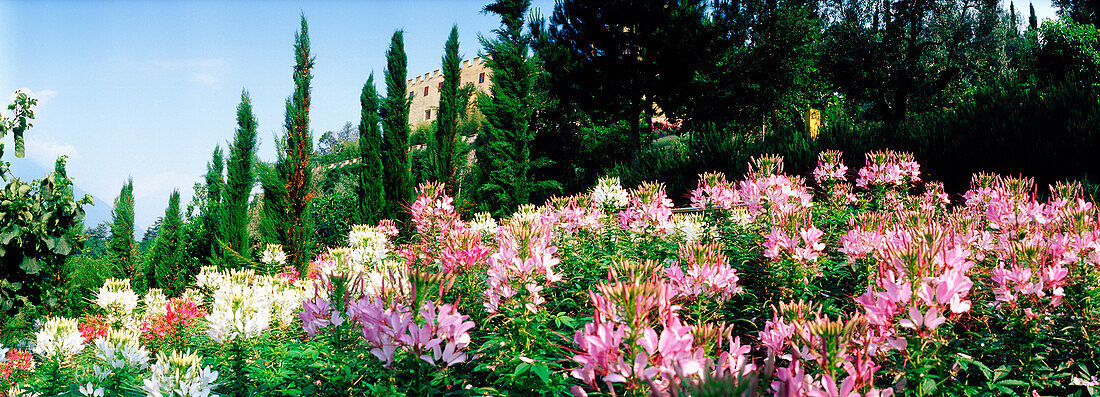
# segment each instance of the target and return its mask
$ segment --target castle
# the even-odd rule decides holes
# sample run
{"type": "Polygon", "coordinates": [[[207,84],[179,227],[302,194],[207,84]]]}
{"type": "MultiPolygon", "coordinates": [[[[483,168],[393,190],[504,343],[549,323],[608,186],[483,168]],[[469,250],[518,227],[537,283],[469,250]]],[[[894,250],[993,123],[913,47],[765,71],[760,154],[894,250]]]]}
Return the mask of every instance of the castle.
{"type": "MultiPolygon", "coordinates": [[[[438,68],[430,73],[426,73],[408,80],[407,87],[411,100],[408,124],[413,129],[420,124],[434,121],[437,116],[439,100],[444,76],[438,68]]],[[[476,57],[470,60],[464,60],[460,67],[460,87],[469,83],[473,84],[478,91],[489,93],[491,86],[491,72],[486,64],[486,57],[476,57]]]]}

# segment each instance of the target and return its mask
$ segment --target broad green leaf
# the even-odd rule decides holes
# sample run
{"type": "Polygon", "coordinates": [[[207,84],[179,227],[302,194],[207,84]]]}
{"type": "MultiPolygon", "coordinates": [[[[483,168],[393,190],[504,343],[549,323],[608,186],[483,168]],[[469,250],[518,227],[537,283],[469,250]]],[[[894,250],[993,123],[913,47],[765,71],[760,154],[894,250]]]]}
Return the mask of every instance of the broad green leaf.
{"type": "Polygon", "coordinates": [[[534,370],[535,374],[539,376],[546,385],[550,385],[549,373],[547,365],[544,363],[540,363],[534,366],[534,370]]]}

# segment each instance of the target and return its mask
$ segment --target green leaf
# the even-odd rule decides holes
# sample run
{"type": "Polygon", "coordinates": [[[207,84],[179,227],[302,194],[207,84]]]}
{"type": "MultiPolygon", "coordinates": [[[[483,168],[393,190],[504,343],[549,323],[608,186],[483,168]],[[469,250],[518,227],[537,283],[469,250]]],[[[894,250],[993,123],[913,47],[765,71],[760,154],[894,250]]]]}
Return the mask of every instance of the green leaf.
{"type": "Polygon", "coordinates": [[[548,366],[544,363],[540,363],[534,366],[534,370],[535,374],[539,376],[546,385],[550,385],[549,373],[548,366]]]}
{"type": "Polygon", "coordinates": [[[931,394],[936,388],[936,382],[931,378],[925,380],[922,384],[921,389],[924,394],[931,394]]]}
{"type": "Polygon", "coordinates": [[[32,257],[25,257],[23,261],[20,265],[20,268],[24,270],[25,273],[30,274],[37,274],[41,269],[37,259],[32,257]]]}
{"type": "Polygon", "coordinates": [[[530,367],[530,364],[521,362],[521,363],[517,365],[513,374],[514,377],[517,377],[524,373],[528,371],[530,367]]]}

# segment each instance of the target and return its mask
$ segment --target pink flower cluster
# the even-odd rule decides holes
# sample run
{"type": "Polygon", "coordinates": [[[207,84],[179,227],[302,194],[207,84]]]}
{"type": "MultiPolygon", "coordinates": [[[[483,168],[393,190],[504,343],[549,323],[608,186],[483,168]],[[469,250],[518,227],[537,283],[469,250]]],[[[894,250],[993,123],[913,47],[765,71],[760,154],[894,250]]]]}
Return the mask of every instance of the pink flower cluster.
{"type": "Polygon", "coordinates": [[[819,186],[824,186],[829,183],[847,180],[846,173],[848,168],[841,160],[842,153],[834,150],[831,150],[819,153],[818,160],[818,164],[813,173],[815,181],[819,186]]]}
{"type": "Polygon", "coordinates": [[[484,293],[486,299],[484,305],[488,313],[496,313],[503,305],[520,304],[530,312],[537,312],[537,307],[545,301],[539,293],[547,285],[558,281],[563,277],[553,269],[561,261],[554,255],[558,249],[554,244],[551,221],[548,217],[537,215],[530,217],[514,217],[507,224],[500,227],[497,236],[498,251],[490,255],[487,276],[488,287],[484,293]]]}
{"type": "Polygon", "coordinates": [[[702,373],[705,356],[703,349],[694,345],[693,327],[682,325],[669,299],[672,295],[670,287],[654,278],[602,284],[589,293],[595,308],[594,321],[576,332],[574,340],[579,348],[573,360],[582,366],[571,371],[573,376],[594,387],[599,387],[597,380],[613,390],[615,383],[625,383],[629,389],[648,383],[663,389],[680,376],[694,376],[702,373]]]}
{"type": "Polygon", "coordinates": [[[740,182],[740,195],[751,216],[760,215],[766,211],[779,214],[788,214],[803,210],[812,206],[812,195],[806,190],[803,178],[781,174],[769,174],[756,177],[746,176],[746,179],[740,182]]]}
{"type": "Polygon", "coordinates": [[[166,304],[166,311],[164,315],[148,316],[144,319],[140,327],[142,339],[147,341],[164,339],[175,340],[179,338],[182,331],[192,324],[208,315],[204,309],[186,297],[170,298],[166,304]]]}
{"type": "Polygon", "coordinates": [[[604,216],[604,212],[602,209],[592,205],[584,206],[579,204],[576,197],[571,197],[566,199],[563,199],[564,203],[556,206],[557,208],[549,212],[548,215],[551,219],[552,223],[562,230],[568,233],[574,233],[580,230],[596,230],[600,225],[600,221],[604,216]]]}
{"type": "Polygon", "coordinates": [[[954,315],[969,311],[971,307],[969,296],[973,283],[967,274],[973,265],[968,248],[951,234],[934,225],[923,229],[900,228],[892,229],[885,234],[883,246],[873,251],[878,263],[878,274],[873,285],[856,301],[863,306],[866,319],[876,330],[874,343],[903,349],[907,342],[898,326],[924,337],[932,333],[954,315]]]}
{"type": "Polygon", "coordinates": [[[680,249],[681,265],[674,264],[664,270],[675,296],[694,298],[701,296],[717,299],[723,301],[729,300],[733,295],[742,292],[741,287],[737,285],[739,278],[735,269],[729,265],[718,244],[710,244],[682,245],[680,249]]]}
{"type": "Polygon", "coordinates": [[[420,235],[434,236],[442,231],[463,228],[464,226],[453,206],[453,198],[447,196],[443,184],[431,182],[425,182],[418,187],[417,198],[410,207],[412,221],[420,235]]]}
{"type": "Polygon", "coordinates": [[[304,300],[300,317],[308,334],[312,337],[321,329],[330,325],[338,327],[346,322],[360,327],[361,335],[371,347],[370,352],[387,366],[391,366],[395,361],[398,352],[404,351],[434,366],[450,366],[466,361],[468,357],[466,350],[471,340],[468,332],[476,325],[468,317],[459,313],[453,305],[447,304],[438,305],[430,300],[423,300],[415,314],[409,304],[395,298],[388,301],[381,297],[368,295],[346,303],[346,313],[342,314],[331,307],[327,299],[319,297],[304,300]]]}
{"type": "Polygon", "coordinates": [[[864,189],[873,186],[895,187],[920,181],[920,165],[915,160],[911,153],[886,150],[867,153],[865,166],[859,170],[855,185],[864,189]]]}
{"type": "Polygon", "coordinates": [[[784,253],[800,263],[816,262],[825,245],[821,240],[824,232],[812,225],[798,228],[797,237],[791,236],[781,227],[774,227],[769,233],[764,236],[765,240],[763,244],[765,257],[775,260],[781,259],[784,253]]]}
{"type": "Polygon", "coordinates": [[[4,384],[9,384],[13,385],[18,383],[25,379],[29,374],[35,371],[35,362],[32,352],[22,349],[13,349],[7,352],[6,361],[0,362],[0,381],[4,381],[4,384]]]}
{"type": "Polygon", "coordinates": [[[721,173],[705,173],[700,176],[699,184],[697,188],[691,192],[691,205],[695,207],[706,208],[715,208],[724,210],[728,210],[739,204],[742,201],[736,187],[726,179],[725,175],[721,173]]]}
{"type": "Polygon", "coordinates": [[[865,322],[859,317],[833,320],[821,314],[820,306],[799,302],[781,304],[759,335],[761,342],[768,350],[768,361],[766,368],[775,367],[774,380],[770,385],[775,396],[857,396],[880,397],[893,396],[893,388],[879,389],[874,387],[875,373],[881,368],[873,359],[875,353],[874,346],[867,341],[873,337],[865,322]],[[776,361],[780,358],[787,361],[785,366],[780,366],[776,361]]]}
{"type": "Polygon", "coordinates": [[[631,192],[629,203],[626,208],[620,215],[620,224],[622,228],[638,232],[653,232],[662,234],[666,233],[674,227],[671,221],[672,213],[672,201],[667,197],[664,184],[646,182],[631,192]]]}

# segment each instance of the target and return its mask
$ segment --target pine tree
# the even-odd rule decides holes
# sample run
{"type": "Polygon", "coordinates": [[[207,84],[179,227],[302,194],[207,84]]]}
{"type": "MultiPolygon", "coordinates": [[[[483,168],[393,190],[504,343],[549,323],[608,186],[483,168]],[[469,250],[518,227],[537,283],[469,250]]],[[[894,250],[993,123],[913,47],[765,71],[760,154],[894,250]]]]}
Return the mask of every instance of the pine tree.
{"type": "Polygon", "coordinates": [[[1029,31],[1037,32],[1038,22],[1033,4],[1034,3],[1029,3],[1029,13],[1030,11],[1029,20],[1029,31]]]}
{"type": "Polygon", "coordinates": [[[311,71],[315,63],[310,51],[307,22],[303,14],[301,18],[301,30],[296,34],[294,50],[296,61],[293,76],[295,91],[286,102],[285,125],[286,134],[281,141],[281,151],[272,172],[263,178],[265,200],[264,213],[269,218],[265,221],[272,229],[268,233],[273,233],[274,241],[282,245],[287,257],[287,263],[304,273],[309,257],[309,242],[311,229],[306,211],[312,196],[312,168],[310,164],[312,149],[312,139],[309,128],[310,91],[311,71]]]}
{"type": "Polygon", "coordinates": [[[1010,32],[1013,36],[1018,35],[1019,31],[1018,32],[1019,27],[1018,16],[1014,6],[1014,2],[1010,2],[1009,17],[1010,24],[1011,28],[1010,32]]]}
{"type": "Polygon", "coordinates": [[[116,277],[131,278],[135,277],[136,251],[136,244],[134,236],[134,202],[132,177],[122,186],[119,197],[114,202],[115,206],[112,212],[113,222],[111,229],[112,235],[109,245],[113,261],[117,268],[116,277]]]}
{"type": "Polygon", "coordinates": [[[410,100],[406,92],[407,70],[407,57],[404,49],[403,31],[399,30],[393,34],[390,46],[386,54],[387,66],[384,72],[387,94],[382,104],[383,134],[383,181],[385,188],[386,205],[382,218],[393,218],[403,223],[407,213],[405,209],[412,202],[413,190],[408,147],[410,130],[408,124],[410,100]]]}
{"type": "Polygon", "coordinates": [[[453,196],[457,188],[457,172],[456,149],[458,136],[457,129],[460,113],[464,112],[469,92],[460,88],[461,78],[459,47],[457,24],[452,29],[445,45],[445,50],[442,62],[443,79],[440,95],[436,124],[433,138],[428,141],[430,158],[433,165],[433,171],[438,181],[444,184],[448,194],[453,196]]]}
{"type": "Polygon", "coordinates": [[[532,191],[540,187],[557,184],[553,182],[534,182],[530,170],[540,164],[531,160],[531,143],[534,139],[533,131],[529,127],[533,106],[531,94],[534,82],[534,64],[528,57],[531,40],[530,34],[523,32],[524,17],[530,4],[530,0],[498,0],[485,7],[485,11],[500,15],[503,26],[493,31],[497,33],[494,39],[482,39],[482,45],[490,58],[487,63],[492,72],[492,87],[490,96],[482,94],[479,98],[479,108],[484,115],[486,122],[476,144],[479,187],[476,193],[483,208],[497,215],[502,215],[512,212],[521,204],[528,203],[532,191]]]}
{"type": "Polygon", "coordinates": [[[160,226],[148,261],[146,277],[149,287],[163,288],[166,294],[173,295],[181,292],[189,279],[189,274],[185,271],[181,234],[182,218],[180,206],[180,194],[178,189],[172,192],[163,220],[160,226]]]}
{"type": "Polygon", "coordinates": [[[358,224],[375,224],[380,220],[385,203],[383,182],[382,147],[382,135],[379,129],[380,118],[379,113],[379,97],[375,85],[372,72],[363,87],[360,99],[361,105],[361,119],[358,127],[359,135],[359,142],[360,164],[359,173],[360,181],[357,192],[359,211],[358,224]]]}
{"type": "Polygon", "coordinates": [[[200,241],[201,247],[201,262],[208,262],[218,257],[218,240],[221,239],[220,221],[222,213],[222,196],[225,185],[223,178],[224,162],[224,156],[220,145],[216,145],[210,161],[207,165],[207,172],[204,177],[206,199],[201,209],[201,220],[203,228],[203,237],[200,241]]]}
{"type": "Polygon", "coordinates": [[[241,102],[237,108],[237,126],[227,165],[226,185],[222,205],[221,244],[228,255],[238,255],[244,258],[249,258],[248,223],[248,204],[252,189],[255,184],[255,176],[253,172],[254,152],[256,141],[257,122],[252,112],[251,101],[247,91],[242,91],[241,102]]]}

